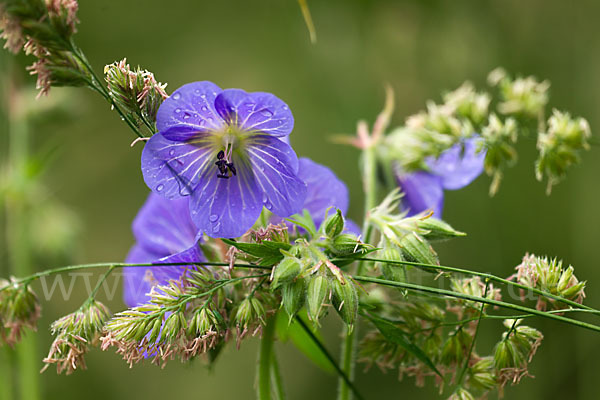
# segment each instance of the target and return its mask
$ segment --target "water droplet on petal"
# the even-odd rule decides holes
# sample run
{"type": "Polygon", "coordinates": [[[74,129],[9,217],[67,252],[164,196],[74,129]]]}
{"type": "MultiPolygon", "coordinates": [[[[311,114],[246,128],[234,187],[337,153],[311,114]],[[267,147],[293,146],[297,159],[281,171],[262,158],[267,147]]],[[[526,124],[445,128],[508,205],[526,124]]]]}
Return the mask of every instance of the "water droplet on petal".
{"type": "Polygon", "coordinates": [[[157,193],[158,192],[160,192],[164,189],[164,185],[163,184],[159,184],[156,188],[157,193]]]}
{"type": "Polygon", "coordinates": [[[219,218],[218,215],[214,214],[212,214],[211,216],[210,214],[209,220],[212,222],[216,222],[218,219],[219,218]]]}
{"type": "Polygon", "coordinates": [[[172,96],[174,100],[179,100],[181,97],[180,93],[177,92],[172,95],[172,96]]]}
{"type": "Polygon", "coordinates": [[[206,106],[202,106],[201,109],[203,111],[207,111],[208,110],[206,106]]]}
{"type": "Polygon", "coordinates": [[[169,156],[174,156],[175,154],[175,150],[173,149],[169,151],[169,156]]]}
{"type": "Polygon", "coordinates": [[[287,105],[286,107],[285,105],[283,108],[284,111],[287,111],[288,109],[287,105]]]}
{"type": "Polygon", "coordinates": [[[218,222],[214,225],[213,225],[212,229],[213,233],[217,233],[219,231],[220,227],[220,222],[218,222]]]}
{"type": "Polygon", "coordinates": [[[266,202],[265,207],[269,210],[271,210],[273,207],[271,203],[270,202],[266,202]]]}
{"type": "Polygon", "coordinates": [[[263,193],[262,200],[263,203],[265,203],[269,200],[268,199],[267,195],[263,193]]]}
{"type": "Polygon", "coordinates": [[[273,114],[270,110],[264,109],[260,111],[260,114],[268,118],[270,118],[274,115],[273,114]]]}
{"type": "Polygon", "coordinates": [[[181,109],[180,108],[176,108],[175,111],[175,113],[180,113],[181,111],[181,109]]]}
{"type": "Polygon", "coordinates": [[[195,89],[195,93],[198,94],[202,93],[201,92],[200,89],[195,89]]]}
{"type": "MultiPolygon", "coordinates": [[[[180,189],[179,192],[181,196],[187,196],[191,195],[191,190],[188,185],[180,185],[180,189]]],[[[192,210],[192,214],[196,214],[196,212],[192,210]]]]}
{"type": "Polygon", "coordinates": [[[185,112],[183,116],[184,121],[185,120],[188,120],[191,116],[191,114],[187,112],[185,112]]]}

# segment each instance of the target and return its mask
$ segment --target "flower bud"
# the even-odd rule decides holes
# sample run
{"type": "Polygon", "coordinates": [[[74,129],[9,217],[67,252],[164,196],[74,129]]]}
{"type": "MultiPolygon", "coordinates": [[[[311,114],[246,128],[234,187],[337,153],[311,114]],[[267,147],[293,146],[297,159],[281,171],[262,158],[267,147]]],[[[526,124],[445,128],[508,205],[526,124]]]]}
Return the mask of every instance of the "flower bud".
{"type": "Polygon", "coordinates": [[[430,217],[425,219],[419,219],[417,222],[417,226],[421,231],[421,235],[427,240],[431,242],[434,241],[442,241],[462,236],[466,236],[466,233],[458,231],[453,228],[447,223],[437,218],[430,217]]]}
{"type": "Polygon", "coordinates": [[[362,243],[355,235],[351,234],[340,234],[335,237],[331,243],[330,248],[331,252],[337,256],[346,256],[351,254],[363,252],[371,247],[369,244],[362,243]]]}
{"type": "Polygon", "coordinates": [[[497,384],[496,379],[493,372],[494,365],[494,361],[492,357],[484,357],[479,360],[470,368],[470,372],[469,383],[472,387],[481,390],[490,390],[494,388],[497,384]]]}
{"type": "Polygon", "coordinates": [[[342,319],[349,327],[348,332],[351,332],[354,324],[357,318],[359,301],[357,291],[354,282],[350,279],[347,276],[343,284],[337,279],[333,279],[331,284],[332,288],[332,302],[335,309],[342,319]]]}
{"type": "Polygon", "coordinates": [[[289,283],[297,277],[301,271],[302,267],[299,258],[286,256],[275,268],[273,273],[273,277],[271,285],[271,289],[275,289],[286,283],[289,283]]]}
{"type": "Polygon", "coordinates": [[[470,392],[465,389],[461,387],[460,387],[447,399],[450,400],[475,400],[475,398],[470,392]]]}
{"type": "Polygon", "coordinates": [[[334,238],[340,234],[343,230],[345,225],[343,216],[341,210],[336,209],[336,214],[332,215],[327,218],[324,224],[324,234],[330,238],[334,238]]]}
{"type": "Polygon", "coordinates": [[[439,265],[439,260],[437,254],[425,239],[417,233],[413,232],[406,235],[401,239],[399,244],[403,256],[406,260],[426,264],[439,265]]]}
{"type": "Polygon", "coordinates": [[[297,314],[304,304],[305,298],[306,284],[304,278],[299,278],[292,282],[283,285],[281,289],[282,297],[282,305],[284,309],[289,316],[290,320],[297,314]]]}
{"type": "Polygon", "coordinates": [[[316,323],[318,323],[319,318],[329,292],[329,280],[325,277],[321,275],[316,275],[309,278],[306,294],[306,301],[309,319],[316,323]]]}
{"type": "Polygon", "coordinates": [[[130,114],[139,118],[148,118],[152,121],[155,121],[157,112],[160,105],[168,96],[165,90],[166,84],[162,84],[157,81],[152,73],[139,67],[133,71],[125,59],[122,60],[105,66],[104,70],[105,78],[111,98],[120,106],[130,114]]]}

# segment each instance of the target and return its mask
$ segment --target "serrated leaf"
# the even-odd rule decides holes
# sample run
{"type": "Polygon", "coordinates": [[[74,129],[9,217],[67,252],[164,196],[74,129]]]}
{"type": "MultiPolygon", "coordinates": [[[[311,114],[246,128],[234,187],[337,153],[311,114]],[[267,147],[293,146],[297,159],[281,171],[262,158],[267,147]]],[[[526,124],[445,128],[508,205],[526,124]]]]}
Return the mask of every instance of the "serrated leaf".
{"type": "Polygon", "coordinates": [[[222,239],[225,243],[230,245],[245,253],[260,259],[261,260],[257,263],[262,266],[271,266],[277,264],[284,256],[281,252],[281,250],[288,251],[291,247],[291,245],[287,243],[270,241],[264,241],[260,243],[248,243],[238,242],[228,239],[222,239]]]}
{"type": "MultiPolygon", "coordinates": [[[[301,352],[316,365],[324,371],[331,374],[335,373],[335,370],[329,361],[319,348],[299,324],[294,319],[290,325],[288,317],[284,312],[279,312],[277,319],[277,324],[276,328],[279,339],[283,342],[290,340],[295,346],[301,352]]],[[[313,330],[313,332],[321,341],[320,333],[313,330]]],[[[305,321],[308,326],[309,322],[305,316],[300,317],[305,321]]]]}
{"type": "Polygon", "coordinates": [[[438,375],[443,378],[443,375],[440,373],[431,360],[421,348],[409,341],[406,332],[399,328],[390,321],[367,313],[366,316],[389,342],[396,344],[400,346],[413,355],[430,368],[438,375]]]}

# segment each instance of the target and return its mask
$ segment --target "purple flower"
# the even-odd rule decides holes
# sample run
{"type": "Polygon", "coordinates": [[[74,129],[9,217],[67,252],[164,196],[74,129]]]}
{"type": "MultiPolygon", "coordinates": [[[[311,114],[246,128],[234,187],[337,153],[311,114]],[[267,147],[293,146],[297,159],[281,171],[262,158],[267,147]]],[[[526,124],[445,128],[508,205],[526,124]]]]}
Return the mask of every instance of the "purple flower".
{"type": "MultiPolygon", "coordinates": [[[[133,222],[132,227],[136,243],[130,251],[126,259],[126,263],[150,263],[154,262],[169,263],[189,262],[194,263],[206,261],[198,245],[199,240],[197,230],[190,217],[187,198],[168,200],[155,194],[151,193],[133,222]]],[[[145,303],[149,300],[148,294],[153,286],[166,284],[170,280],[179,280],[187,268],[186,266],[158,266],[154,267],[125,267],[124,272],[124,301],[130,308],[145,303]]]]}
{"type": "Polygon", "coordinates": [[[247,93],[238,89],[221,89],[213,83],[205,81],[187,84],[178,89],[160,105],[157,116],[157,133],[147,142],[142,155],[142,169],[145,182],[155,192],[168,199],[174,199],[190,196],[189,206],[192,219],[198,229],[212,237],[237,237],[242,235],[254,224],[264,206],[275,214],[284,217],[300,211],[306,194],[306,187],[303,181],[297,177],[298,160],[293,150],[284,140],[293,129],[294,119],[287,105],[272,94],[259,92],[247,93]]]}
{"type": "Polygon", "coordinates": [[[445,151],[436,159],[431,157],[426,162],[429,171],[418,171],[410,173],[395,172],[400,187],[404,195],[402,200],[403,209],[407,210],[409,216],[414,215],[426,210],[434,210],[434,217],[441,218],[443,206],[444,190],[456,190],[467,186],[483,172],[484,167],[485,151],[477,152],[480,139],[477,137],[467,139],[462,143],[458,143],[445,151]]]}
{"type": "MultiPolygon", "coordinates": [[[[312,217],[317,227],[324,221],[326,210],[332,206],[341,210],[344,216],[349,208],[349,193],[346,186],[330,169],[307,158],[299,158],[299,164],[298,177],[306,183],[307,187],[307,194],[302,208],[308,210],[312,217]]],[[[360,228],[352,221],[346,219],[346,231],[360,235],[360,228]]]]}

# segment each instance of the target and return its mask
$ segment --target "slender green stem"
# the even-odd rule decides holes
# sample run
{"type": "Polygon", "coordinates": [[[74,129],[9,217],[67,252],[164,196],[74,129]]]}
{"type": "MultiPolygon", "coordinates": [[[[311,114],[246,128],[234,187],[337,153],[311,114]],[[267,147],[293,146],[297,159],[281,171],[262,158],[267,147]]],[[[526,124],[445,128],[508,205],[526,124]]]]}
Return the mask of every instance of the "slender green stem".
{"type": "Polygon", "coordinates": [[[407,283],[391,281],[364,276],[352,276],[357,282],[373,283],[387,286],[403,288],[408,290],[421,292],[467,300],[488,304],[529,314],[563,322],[598,332],[600,332],[600,326],[576,320],[551,313],[541,311],[527,307],[501,301],[455,292],[448,290],[407,283]]]}
{"type": "MultiPolygon", "coordinates": [[[[471,358],[475,345],[476,340],[478,335],[480,326],[484,313],[485,303],[481,303],[481,308],[480,306],[479,314],[475,331],[473,338],[471,342],[469,350],[462,369],[458,378],[456,387],[458,388],[462,386],[464,378],[469,366],[469,362],[471,358]]],[[[485,289],[484,292],[483,297],[484,299],[487,295],[489,287],[489,282],[486,281],[485,289]]]]}
{"type": "MultiPolygon", "coordinates": [[[[11,274],[20,275],[30,274],[32,270],[32,261],[31,257],[32,249],[31,240],[30,203],[32,184],[31,180],[27,175],[26,166],[29,160],[29,129],[25,114],[17,108],[20,102],[19,88],[13,87],[10,94],[11,98],[8,115],[9,149],[8,160],[9,170],[18,195],[5,199],[7,245],[11,270],[11,274]]],[[[35,400],[41,398],[40,391],[39,375],[36,369],[38,348],[37,337],[30,334],[25,336],[15,348],[18,362],[18,389],[21,400],[35,400]]]]}
{"type": "Polygon", "coordinates": [[[276,400],[285,400],[286,398],[283,382],[280,371],[279,366],[275,352],[274,350],[272,354],[271,369],[271,380],[276,400]]]}
{"type": "Polygon", "coordinates": [[[383,262],[392,265],[408,265],[423,269],[433,270],[439,272],[446,272],[457,273],[481,277],[485,279],[529,291],[544,297],[559,301],[565,304],[573,307],[595,311],[593,308],[559,296],[531,287],[490,274],[473,271],[459,268],[414,262],[406,261],[393,261],[375,258],[366,257],[364,258],[356,258],[353,260],[358,260],[376,262],[383,262]]]}
{"type": "MultiPolygon", "coordinates": [[[[365,195],[365,200],[364,211],[365,219],[363,223],[363,240],[366,244],[371,240],[371,236],[373,231],[368,221],[369,212],[377,205],[377,193],[376,158],[375,149],[372,145],[363,150],[362,170],[363,178],[363,187],[365,195]]],[[[355,358],[358,342],[358,324],[355,324],[353,330],[349,331],[348,327],[344,325],[344,340],[342,343],[342,354],[341,365],[347,377],[352,381],[354,380],[354,370],[355,358]]],[[[350,388],[345,380],[339,378],[338,385],[338,400],[352,400],[352,393],[350,388]]],[[[364,268],[365,261],[360,261],[357,268],[357,274],[362,275],[364,268]]]]}
{"type": "MultiPolygon", "coordinates": [[[[445,327],[463,325],[470,322],[479,320],[481,318],[478,316],[474,317],[468,318],[465,319],[451,322],[438,323],[430,327],[417,330],[410,332],[413,334],[431,331],[437,329],[441,327],[445,327]]],[[[510,319],[524,319],[534,317],[537,315],[530,314],[508,315],[492,315],[484,313],[481,317],[482,320],[489,320],[499,319],[503,320],[510,319]]],[[[559,314],[577,312],[589,313],[591,310],[573,309],[563,309],[557,310],[546,311],[547,313],[552,314],[559,314]]]]}
{"type": "Polygon", "coordinates": [[[347,385],[356,397],[360,400],[364,399],[345,372],[338,364],[335,359],[330,353],[324,345],[319,339],[299,316],[296,316],[295,319],[319,349],[322,353],[328,360],[335,369],[340,377],[345,381],[347,385]]]}
{"type": "Polygon", "coordinates": [[[271,400],[272,396],[271,385],[271,376],[273,356],[273,350],[275,337],[276,317],[272,315],[267,321],[266,325],[263,330],[262,335],[259,353],[257,375],[257,398],[260,400],[271,400]]]}
{"type": "MultiPolygon", "coordinates": [[[[134,121],[124,112],[123,112],[119,106],[110,95],[108,91],[104,86],[102,82],[96,74],[94,70],[83,53],[74,43],[70,43],[71,51],[74,55],[88,71],[92,77],[91,88],[95,90],[105,98],[117,112],[119,114],[123,121],[125,121],[138,137],[142,138],[147,137],[141,133],[134,121]]],[[[152,132],[154,130],[150,127],[149,127],[152,132]]]]}
{"type": "MultiPolygon", "coordinates": [[[[39,272],[16,280],[13,284],[28,284],[40,278],[57,274],[74,271],[90,269],[113,267],[115,268],[134,267],[157,267],[180,266],[192,265],[199,266],[229,266],[229,263],[221,262],[204,262],[200,263],[181,262],[177,263],[100,263],[82,264],[60,267],[39,272]]],[[[256,269],[271,270],[271,267],[261,266],[253,264],[243,264],[235,263],[233,268],[256,269]]],[[[7,288],[5,287],[0,288],[0,292],[7,288]]]]}

